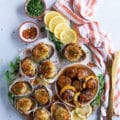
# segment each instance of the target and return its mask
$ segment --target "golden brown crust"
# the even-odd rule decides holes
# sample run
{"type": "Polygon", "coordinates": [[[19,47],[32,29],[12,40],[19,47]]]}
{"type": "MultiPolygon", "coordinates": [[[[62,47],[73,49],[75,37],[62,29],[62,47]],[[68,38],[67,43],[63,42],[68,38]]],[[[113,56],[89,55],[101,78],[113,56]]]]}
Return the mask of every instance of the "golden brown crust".
{"type": "Polygon", "coordinates": [[[37,44],[33,49],[32,52],[32,56],[34,60],[39,61],[46,59],[49,57],[50,57],[51,50],[51,46],[48,45],[43,43],[41,43],[37,44]]]}
{"type": "Polygon", "coordinates": [[[83,58],[83,51],[77,44],[73,43],[72,43],[68,45],[67,45],[64,50],[64,54],[65,58],[69,61],[73,61],[71,62],[75,61],[78,61],[82,56],[83,58]]]}
{"type": "Polygon", "coordinates": [[[18,110],[23,113],[29,111],[31,108],[33,104],[32,100],[29,98],[21,98],[17,100],[16,105],[17,110],[18,110]]]}
{"type": "Polygon", "coordinates": [[[34,116],[35,120],[51,120],[50,115],[50,114],[45,108],[41,108],[39,109],[38,109],[35,111],[34,116]]]}
{"type": "Polygon", "coordinates": [[[56,67],[52,61],[46,61],[42,63],[40,67],[40,73],[44,78],[48,79],[53,78],[56,74],[56,67]]]}
{"type": "Polygon", "coordinates": [[[47,90],[43,88],[41,88],[34,91],[34,96],[37,101],[41,104],[44,105],[48,103],[49,101],[49,94],[47,90]]]}
{"type": "Polygon", "coordinates": [[[11,88],[12,93],[14,93],[16,95],[20,95],[26,93],[28,89],[28,84],[22,81],[20,82],[16,82],[11,88]]]}
{"type": "Polygon", "coordinates": [[[59,105],[54,106],[57,108],[54,108],[54,113],[53,114],[54,120],[69,120],[70,118],[70,117],[69,113],[67,109],[59,105]]]}
{"type": "Polygon", "coordinates": [[[26,58],[22,60],[21,63],[21,67],[22,71],[26,76],[30,76],[31,77],[35,75],[36,73],[36,67],[33,61],[29,58],[26,58]]]}

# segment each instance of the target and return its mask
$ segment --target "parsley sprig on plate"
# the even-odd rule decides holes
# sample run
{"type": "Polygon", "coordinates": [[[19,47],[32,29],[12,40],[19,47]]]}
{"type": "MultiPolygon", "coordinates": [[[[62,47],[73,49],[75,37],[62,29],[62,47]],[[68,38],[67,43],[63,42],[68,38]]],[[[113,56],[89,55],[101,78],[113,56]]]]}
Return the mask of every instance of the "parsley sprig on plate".
{"type": "MultiPolygon", "coordinates": [[[[5,79],[6,81],[7,79],[8,86],[16,79],[19,73],[19,68],[20,58],[18,55],[18,58],[17,56],[15,60],[10,62],[9,67],[10,65],[10,69],[6,71],[4,75],[5,79]]],[[[11,102],[15,101],[14,100],[14,95],[10,92],[8,92],[8,96],[11,102]]]]}
{"type": "Polygon", "coordinates": [[[9,86],[17,77],[18,72],[19,74],[19,67],[20,57],[16,57],[15,61],[11,61],[9,65],[10,67],[10,69],[5,72],[4,76],[8,83],[9,86]]]}
{"type": "Polygon", "coordinates": [[[63,43],[59,42],[61,41],[57,39],[52,32],[51,33],[47,27],[46,29],[47,33],[49,38],[49,40],[53,42],[57,51],[59,52],[63,47],[64,46],[63,43]]]}

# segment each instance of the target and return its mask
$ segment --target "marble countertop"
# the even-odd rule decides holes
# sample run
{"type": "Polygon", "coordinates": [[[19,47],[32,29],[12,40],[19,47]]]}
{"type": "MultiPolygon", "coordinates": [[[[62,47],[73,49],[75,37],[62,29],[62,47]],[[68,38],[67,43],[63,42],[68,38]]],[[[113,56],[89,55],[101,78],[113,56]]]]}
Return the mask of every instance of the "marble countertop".
{"type": "MultiPolygon", "coordinates": [[[[27,21],[29,20],[34,21],[34,20],[26,16],[23,8],[25,0],[10,0],[12,1],[6,0],[0,0],[0,119],[5,120],[23,120],[23,117],[18,114],[9,102],[7,95],[7,90],[8,90],[7,86],[7,82],[4,79],[4,73],[8,68],[8,63],[15,58],[16,54],[17,56],[21,50],[26,47],[26,44],[22,42],[18,36],[18,27],[22,22],[27,21]]],[[[120,0],[112,1],[114,0],[105,0],[105,1],[101,6],[97,12],[96,11],[95,17],[100,23],[103,29],[108,32],[111,38],[112,43],[115,50],[119,50],[120,48],[119,40],[120,30],[119,31],[120,25],[120,15],[118,11],[120,11],[120,6],[119,8],[120,2],[120,0]]],[[[94,116],[92,116],[91,115],[90,120],[96,120],[98,119],[94,116]]],[[[113,120],[120,120],[120,118],[114,117],[113,120]]]]}

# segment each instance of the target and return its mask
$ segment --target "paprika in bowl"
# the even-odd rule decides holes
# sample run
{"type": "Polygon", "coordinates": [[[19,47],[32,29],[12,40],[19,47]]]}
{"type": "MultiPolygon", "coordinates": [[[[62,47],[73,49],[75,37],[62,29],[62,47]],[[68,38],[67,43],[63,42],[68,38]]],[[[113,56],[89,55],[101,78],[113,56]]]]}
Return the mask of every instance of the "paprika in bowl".
{"type": "Polygon", "coordinates": [[[22,23],[19,28],[19,35],[22,40],[26,42],[32,42],[36,40],[36,38],[37,40],[40,34],[40,32],[39,28],[36,23],[29,21],[22,23]]]}

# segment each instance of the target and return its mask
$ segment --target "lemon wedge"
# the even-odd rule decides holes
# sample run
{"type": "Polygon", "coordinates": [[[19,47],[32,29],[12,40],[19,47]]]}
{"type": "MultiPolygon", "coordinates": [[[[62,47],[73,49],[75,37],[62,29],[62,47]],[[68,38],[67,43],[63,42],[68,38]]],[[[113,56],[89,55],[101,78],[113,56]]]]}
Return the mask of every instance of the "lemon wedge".
{"type": "Polygon", "coordinates": [[[60,37],[60,41],[64,44],[73,43],[77,43],[77,35],[75,31],[69,28],[70,29],[64,30],[65,31],[61,32],[60,37]]]}
{"type": "Polygon", "coordinates": [[[85,119],[91,115],[92,111],[92,107],[90,105],[86,105],[82,107],[80,107],[75,109],[75,113],[76,113],[78,117],[85,119]]]}
{"type": "Polygon", "coordinates": [[[57,25],[61,23],[66,23],[66,19],[65,19],[61,16],[56,16],[52,18],[49,23],[49,28],[51,32],[54,32],[54,30],[56,26],[57,25]]]}
{"type": "Polygon", "coordinates": [[[71,120],[88,120],[85,118],[81,118],[78,116],[77,115],[74,109],[71,114],[71,120]]]}
{"type": "Polygon", "coordinates": [[[45,14],[44,18],[44,22],[46,26],[48,26],[51,19],[56,16],[60,16],[60,14],[58,12],[54,11],[49,11],[45,14]]]}
{"type": "Polygon", "coordinates": [[[56,26],[54,30],[54,33],[57,38],[60,39],[60,35],[62,31],[67,30],[69,28],[68,24],[64,23],[61,23],[57,25],[56,26]]]}

